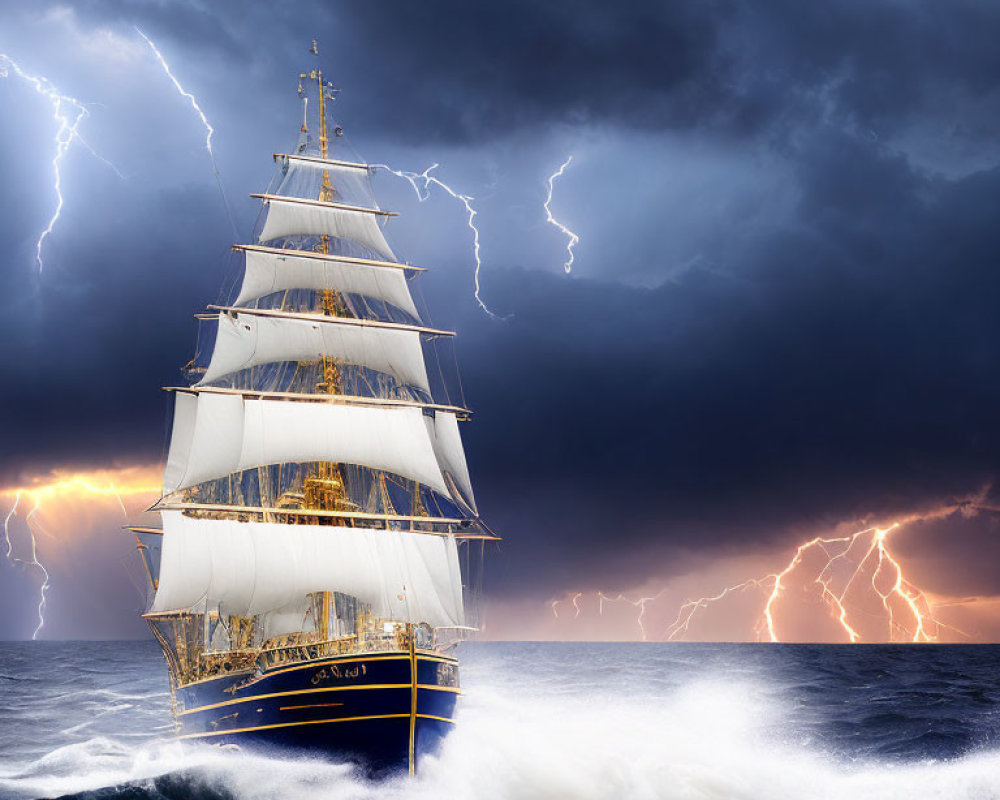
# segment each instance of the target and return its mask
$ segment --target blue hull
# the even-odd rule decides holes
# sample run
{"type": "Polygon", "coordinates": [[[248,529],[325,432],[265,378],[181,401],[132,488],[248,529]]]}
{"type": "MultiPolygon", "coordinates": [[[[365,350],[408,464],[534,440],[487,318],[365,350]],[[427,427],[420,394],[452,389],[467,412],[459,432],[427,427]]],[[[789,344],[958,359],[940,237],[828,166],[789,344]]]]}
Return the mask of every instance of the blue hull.
{"type": "Polygon", "coordinates": [[[306,751],[356,763],[372,774],[400,771],[414,771],[422,755],[435,752],[451,727],[458,694],[458,660],[435,653],[397,651],[341,656],[271,668],[258,677],[229,675],[183,686],[175,691],[179,738],[259,749],[306,751]]]}

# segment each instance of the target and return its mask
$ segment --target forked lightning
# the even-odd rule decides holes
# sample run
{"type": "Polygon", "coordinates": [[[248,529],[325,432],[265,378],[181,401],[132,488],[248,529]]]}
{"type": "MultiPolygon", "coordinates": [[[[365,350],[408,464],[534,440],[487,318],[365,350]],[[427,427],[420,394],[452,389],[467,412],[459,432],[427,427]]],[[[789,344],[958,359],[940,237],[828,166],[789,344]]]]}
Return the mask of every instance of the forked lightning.
{"type": "Polygon", "coordinates": [[[575,256],[573,249],[580,240],[579,236],[570,230],[553,216],[550,206],[553,198],[553,185],[556,178],[562,176],[567,167],[572,163],[573,156],[569,155],[556,172],[549,176],[547,180],[547,196],[544,206],[547,222],[555,227],[568,237],[568,242],[566,246],[567,258],[563,265],[566,274],[571,274],[575,256]]]}
{"type": "MultiPolygon", "coordinates": [[[[89,113],[83,102],[71,96],[60,93],[49,79],[27,73],[8,55],[0,53],[0,77],[6,78],[12,72],[20,78],[33,86],[36,91],[51,103],[55,122],[57,126],[54,140],[55,152],[51,163],[54,174],[54,184],[53,188],[56,199],[55,209],[47,224],[36,241],[35,260],[39,273],[43,270],[42,248],[45,240],[53,231],[60,218],[64,203],[61,169],[63,159],[71,144],[76,140],[82,141],[79,136],[79,126],[89,113]]],[[[87,145],[88,150],[93,153],[92,149],[87,145]]],[[[102,161],[109,162],[98,156],[102,161]]]]}
{"type": "Polygon", "coordinates": [[[432,184],[440,188],[463,205],[467,216],[467,223],[473,234],[473,254],[475,262],[474,279],[474,298],[481,309],[493,319],[502,320],[507,318],[496,314],[485,304],[480,295],[480,275],[482,264],[480,249],[480,232],[475,223],[477,212],[472,205],[474,197],[457,192],[430,173],[440,165],[436,163],[419,173],[396,170],[384,164],[371,165],[373,169],[382,169],[408,181],[418,197],[418,202],[424,202],[429,196],[429,189],[432,184]],[[423,182],[422,187],[417,184],[418,180],[423,182]]]}
{"type": "Polygon", "coordinates": [[[84,475],[59,477],[47,483],[36,483],[29,486],[0,489],[0,496],[13,498],[12,505],[3,522],[5,556],[9,563],[28,569],[36,569],[40,574],[39,600],[37,608],[38,622],[31,639],[36,640],[44,627],[48,591],[51,585],[50,572],[40,559],[37,535],[44,530],[36,517],[46,499],[58,499],[73,495],[114,497],[123,514],[127,514],[121,494],[151,494],[158,491],[158,486],[141,482],[121,488],[109,481],[104,485],[84,475]],[[23,498],[30,498],[32,507],[24,517],[25,526],[28,536],[28,553],[23,557],[18,554],[11,533],[11,522],[18,513],[23,498]]]}
{"type": "Polygon", "coordinates": [[[238,232],[228,199],[224,188],[212,145],[212,141],[215,131],[194,95],[185,89],[175,76],[163,55],[151,39],[139,28],[135,27],[136,32],[145,40],[165,73],[181,96],[187,99],[200,120],[206,131],[205,146],[211,161],[214,173],[234,235],[239,238],[238,232]]]}
{"type": "MultiPolygon", "coordinates": [[[[868,613],[860,609],[865,593],[876,600],[884,615],[886,630],[885,641],[938,642],[942,629],[948,629],[964,636],[964,632],[936,618],[931,600],[907,576],[902,563],[890,548],[890,537],[909,523],[943,517],[958,509],[979,508],[978,503],[970,501],[903,518],[882,527],[874,526],[843,536],[818,536],[799,544],[782,570],[725,587],[717,593],[685,601],[660,638],[669,641],[681,639],[690,634],[693,622],[713,606],[730,597],[750,591],[766,592],[763,606],[753,632],[758,641],[782,642],[783,621],[779,606],[794,573],[803,572],[808,583],[817,587],[819,596],[849,643],[865,641],[858,616],[868,613]],[[813,568],[805,564],[806,559],[819,556],[819,561],[813,568]]],[[[648,604],[660,598],[665,589],[655,595],[634,600],[622,594],[610,597],[599,590],[592,595],[598,600],[598,613],[603,615],[606,602],[626,602],[638,609],[637,622],[644,641],[648,639],[645,617],[648,604]]],[[[580,617],[581,592],[573,592],[565,598],[549,602],[554,614],[558,618],[558,605],[571,602],[580,617]]]]}

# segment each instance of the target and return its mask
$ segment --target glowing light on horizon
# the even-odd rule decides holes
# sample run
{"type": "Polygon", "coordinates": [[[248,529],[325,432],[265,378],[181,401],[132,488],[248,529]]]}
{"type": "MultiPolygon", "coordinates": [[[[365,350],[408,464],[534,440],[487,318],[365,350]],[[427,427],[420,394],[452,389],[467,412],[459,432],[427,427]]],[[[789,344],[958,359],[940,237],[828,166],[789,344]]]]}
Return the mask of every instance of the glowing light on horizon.
{"type": "Polygon", "coordinates": [[[123,496],[142,495],[159,495],[159,483],[142,473],[147,470],[152,476],[154,468],[126,468],[121,470],[100,470],[88,473],[63,473],[56,471],[46,476],[38,476],[21,486],[0,488],[0,496],[14,498],[11,507],[4,519],[5,558],[13,565],[38,570],[41,575],[37,610],[38,622],[31,639],[36,640],[44,627],[48,591],[51,586],[51,574],[39,556],[38,533],[52,534],[43,527],[37,517],[46,501],[70,500],[78,504],[94,497],[114,499],[123,516],[128,516],[123,496]],[[28,555],[18,556],[11,532],[11,522],[17,515],[23,499],[33,502],[31,510],[23,517],[28,537],[28,555]]]}
{"type": "MultiPolygon", "coordinates": [[[[872,526],[845,536],[816,536],[798,545],[789,560],[780,570],[727,586],[716,593],[685,601],[660,638],[665,641],[676,641],[690,633],[692,623],[714,605],[735,595],[750,591],[764,592],[763,605],[752,631],[756,641],[781,642],[784,617],[779,606],[794,576],[798,578],[805,572],[806,584],[816,586],[828,612],[847,642],[876,641],[925,643],[939,641],[942,630],[947,629],[969,639],[969,634],[935,617],[935,606],[924,592],[907,577],[903,564],[890,548],[892,535],[910,523],[941,517],[957,511],[967,513],[970,508],[990,510],[975,503],[964,502],[920,514],[914,514],[882,526],[872,526]],[[865,637],[859,617],[866,613],[857,606],[865,591],[876,599],[885,619],[886,638],[865,637]],[[807,572],[806,560],[815,565],[812,573],[807,572]]],[[[611,597],[600,591],[571,593],[573,605],[578,608],[581,597],[594,596],[598,602],[598,614],[603,616],[605,602],[625,601],[638,609],[636,620],[644,641],[649,640],[646,619],[648,605],[668,592],[665,586],[658,594],[633,599],[623,594],[611,597]]],[[[570,602],[568,597],[549,602],[554,612],[560,603],[570,602]]]]}
{"type": "Polygon", "coordinates": [[[547,178],[547,197],[544,204],[547,222],[555,227],[568,237],[566,248],[568,257],[563,267],[566,274],[571,274],[575,256],[573,249],[580,240],[579,236],[570,230],[553,216],[550,206],[553,198],[553,186],[555,179],[562,176],[565,170],[572,162],[573,156],[569,155],[564,163],[559,167],[557,171],[547,178]]]}
{"type": "Polygon", "coordinates": [[[420,173],[396,170],[384,164],[371,165],[373,169],[382,169],[408,181],[414,190],[419,202],[424,202],[430,195],[429,189],[432,184],[440,188],[462,204],[467,215],[467,224],[473,234],[473,255],[475,263],[474,276],[474,298],[481,309],[490,317],[497,320],[504,320],[510,317],[497,315],[485,303],[481,297],[480,275],[482,266],[480,247],[480,232],[474,221],[478,213],[472,205],[473,196],[459,193],[430,173],[440,165],[435,163],[420,173]],[[416,183],[423,180],[423,189],[416,183]]]}
{"type": "Polygon", "coordinates": [[[850,620],[847,595],[868,566],[871,570],[870,585],[887,615],[888,642],[904,639],[914,642],[937,641],[939,628],[946,626],[933,616],[933,611],[924,593],[905,578],[901,564],[890,552],[887,542],[890,533],[899,529],[905,522],[897,521],[883,528],[871,527],[843,537],[815,537],[798,546],[791,559],[781,571],[726,588],[718,596],[686,602],[667,639],[672,639],[688,628],[695,614],[728,594],[750,586],[762,587],[771,584],[757,629],[758,639],[763,638],[775,643],[782,641],[779,635],[775,607],[784,590],[784,582],[802,563],[807,554],[820,551],[827,560],[812,582],[820,588],[822,598],[828,605],[835,619],[850,643],[862,642],[862,637],[850,620]],[[854,563],[854,567],[842,588],[836,590],[833,585],[833,569],[840,561],[847,561],[856,544],[869,542],[863,556],[854,563]],[[896,613],[892,606],[892,600],[901,601],[912,616],[912,631],[896,621],[896,613]],[[892,581],[887,591],[879,587],[879,579],[885,572],[892,572],[892,581]],[[680,624],[685,607],[690,611],[680,624]],[[838,551],[831,555],[831,547],[838,551]],[[934,634],[927,629],[934,626],[934,634]]]}

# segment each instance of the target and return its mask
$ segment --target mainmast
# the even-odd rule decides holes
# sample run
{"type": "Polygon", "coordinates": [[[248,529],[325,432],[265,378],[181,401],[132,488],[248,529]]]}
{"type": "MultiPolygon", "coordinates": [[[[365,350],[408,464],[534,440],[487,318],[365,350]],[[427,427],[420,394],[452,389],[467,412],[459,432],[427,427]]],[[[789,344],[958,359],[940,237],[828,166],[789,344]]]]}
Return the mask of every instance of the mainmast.
{"type": "MultiPolygon", "coordinates": [[[[340,464],[326,461],[318,463],[315,475],[304,479],[304,507],[325,511],[347,511],[350,505],[347,495],[344,472],[340,464]]],[[[300,74],[300,80],[314,80],[318,96],[320,156],[324,161],[330,158],[326,107],[327,91],[331,91],[331,100],[337,90],[324,81],[321,69],[317,68],[308,73],[300,74]]],[[[322,380],[316,389],[332,395],[342,392],[341,374],[336,362],[327,355],[321,356],[322,380]]],[[[348,316],[346,305],[340,299],[339,294],[331,289],[324,289],[318,293],[318,311],[327,316],[348,316]]],[[[332,593],[323,591],[318,599],[320,608],[319,619],[320,630],[328,634],[330,625],[332,593]]],[[[322,172],[321,186],[318,200],[324,202],[333,202],[335,198],[329,171],[325,167],[322,172]]],[[[323,254],[329,254],[329,236],[322,235],[317,250],[323,254]]],[[[310,51],[315,55],[319,55],[315,40],[310,51]]],[[[307,118],[303,119],[303,133],[308,134],[307,118]]],[[[348,525],[352,525],[354,521],[348,520],[348,525]]],[[[315,522],[319,523],[321,518],[317,517],[315,522]]]]}
{"type": "MultiPolygon", "coordinates": [[[[304,507],[328,511],[346,511],[350,505],[347,495],[343,469],[340,464],[331,462],[319,462],[315,475],[304,480],[304,507]]],[[[332,100],[338,90],[323,79],[322,70],[318,68],[299,75],[300,81],[314,81],[318,98],[320,156],[325,161],[330,158],[326,105],[328,91],[332,100]]],[[[316,389],[329,394],[339,394],[342,390],[341,374],[336,361],[328,356],[321,356],[322,378],[316,389]]],[[[317,311],[327,316],[350,316],[349,311],[337,292],[328,288],[317,292],[317,311]]],[[[323,168],[318,200],[322,202],[334,202],[335,194],[328,168],[323,168]]],[[[316,250],[323,254],[330,254],[330,236],[322,235],[316,250]]],[[[302,130],[303,135],[308,133],[308,119],[304,116],[302,130]]],[[[318,49],[314,40],[311,52],[318,55],[318,49]]],[[[329,597],[324,597],[323,608],[328,608],[329,597]]],[[[304,101],[308,104],[308,92],[304,93],[304,101]]]]}

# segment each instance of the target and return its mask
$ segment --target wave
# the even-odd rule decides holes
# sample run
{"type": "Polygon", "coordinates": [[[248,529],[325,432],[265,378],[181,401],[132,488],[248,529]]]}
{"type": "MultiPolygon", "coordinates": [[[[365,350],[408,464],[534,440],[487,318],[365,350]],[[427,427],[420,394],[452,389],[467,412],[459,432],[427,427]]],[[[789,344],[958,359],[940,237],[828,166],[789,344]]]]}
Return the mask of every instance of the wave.
{"type": "Polygon", "coordinates": [[[375,783],[362,779],[352,767],[311,759],[278,759],[265,755],[163,741],[134,744],[107,735],[63,747],[20,766],[0,763],[0,798],[15,800],[69,796],[83,800],[325,800],[480,798],[484,800],[726,799],[809,800],[963,800],[1000,798],[1000,751],[986,750],[950,760],[901,763],[873,757],[849,757],[824,749],[815,733],[795,723],[799,709],[770,685],[726,678],[697,680],[672,689],[606,692],[595,685],[588,693],[554,695],[539,683],[533,692],[528,674],[523,685],[479,686],[464,699],[457,725],[438,757],[424,759],[419,776],[375,783]]]}

